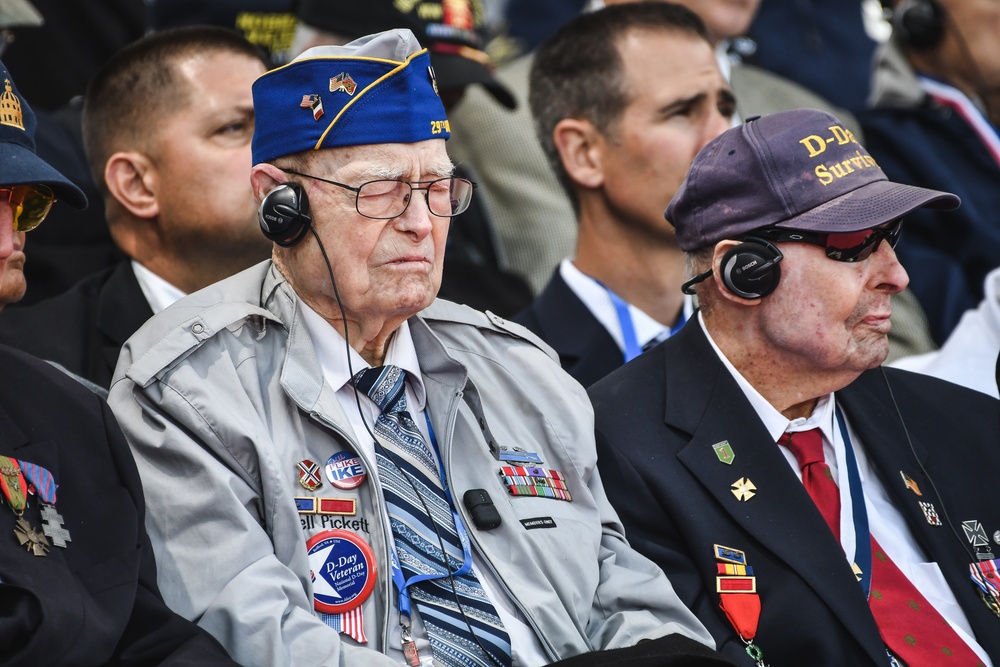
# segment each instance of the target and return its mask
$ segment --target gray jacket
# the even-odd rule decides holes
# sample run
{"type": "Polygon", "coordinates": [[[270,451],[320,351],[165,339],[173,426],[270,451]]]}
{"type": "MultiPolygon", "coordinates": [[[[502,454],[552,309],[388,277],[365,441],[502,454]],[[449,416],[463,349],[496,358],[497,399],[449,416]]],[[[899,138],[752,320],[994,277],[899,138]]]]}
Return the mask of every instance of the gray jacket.
{"type": "MultiPolygon", "coordinates": [[[[314,613],[305,541],[328,526],[298,516],[293,498],[310,494],[298,485],[296,463],[307,458],[321,463],[344,449],[364,458],[335,393],[325,384],[293,290],[268,261],[187,297],[149,321],[123,348],[109,400],[133,448],[147,498],[147,521],[159,568],[159,584],[169,605],[216,636],[242,665],[279,665],[395,664],[367,649],[386,650],[389,610],[396,603],[389,575],[390,530],[385,526],[382,493],[374,479],[337,496],[354,495],[359,511],[347,526],[370,543],[379,565],[376,588],[362,606],[368,643],[364,648],[326,626],[314,613]]],[[[707,631],[679,601],[663,572],[627,545],[617,516],[608,503],[597,472],[591,406],[583,389],[561,370],[552,353],[520,326],[440,299],[409,322],[427,393],[428,412],[436,434],[449,484],[458,498],[470,488],[487,488],[502,518],[500,528],[478,531],[460,502],[458,507],[474,546],[517,605],[552,660],[598,649],[630,645],[642,638],[679,632],[713,647],[707,631]],[[541,455],[545,467],[564,473],[573,501],[509,495],[499,481],[498,446],[518,447],[541,455]],[[553,527],[528,529],[522,520],[544,518],[553,527]]]]}

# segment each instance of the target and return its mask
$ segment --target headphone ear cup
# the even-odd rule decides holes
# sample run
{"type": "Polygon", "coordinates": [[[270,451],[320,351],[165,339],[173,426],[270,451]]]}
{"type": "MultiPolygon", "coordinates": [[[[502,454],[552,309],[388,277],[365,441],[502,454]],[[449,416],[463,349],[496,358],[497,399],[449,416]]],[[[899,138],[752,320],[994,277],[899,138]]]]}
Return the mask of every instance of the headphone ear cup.
{"type": "Polygon", "coordinates": [[[751,238],[730,249],[723,257],[721,264],[722,281],[728,290],[738,296],[748,299],[760,298],[769,294],[777,287],[781,273],[779,263],[783,256],[776,246],[766,240],[751,238]]]}
{"type": "Polygon", "coordinates": [[[301,185],[289,182],[281,184],[270,191],[263,199],[258,210],[258,219],[261,230],[265,237],[283,247],[289,247],[301,241],[311,226],[311,217],[308,213],[309,206],[307,197],[301,185]]]}
{"type": "Polygon", "coordinates": [[[941,41],[944,32],[943,19],[943,9],[937,0],[904,0],[894,10],[892,16],[893,33],[902,45],[913,50],[925,50],[933,48],[941,41]]]}

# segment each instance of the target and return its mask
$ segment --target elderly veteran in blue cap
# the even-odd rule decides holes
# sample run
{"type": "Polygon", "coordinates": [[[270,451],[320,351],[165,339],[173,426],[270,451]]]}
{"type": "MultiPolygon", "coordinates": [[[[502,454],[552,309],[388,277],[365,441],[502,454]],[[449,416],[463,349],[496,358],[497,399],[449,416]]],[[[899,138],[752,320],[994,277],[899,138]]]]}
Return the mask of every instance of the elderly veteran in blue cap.
{"type": "Polygon", "coordinates": [[[665,213],[688,260],[701,311],[675,336],[592,386],[601,472],[632,544],[670,573],[676,590],[712,633],[723,653],[752,666],[748,650],[772,667],[868,665],[1000,665],[1000,611],[995,550],[1000,537],[1000,509],[994,493],[1000,462],[1000,404],[989,396],[925,376],[883,367],[893,299],[909,282],[894,248],[906,242],[904,216],[920,208],[953,209],[960,203],[955,195],[889,181],[875,160],[836,117],[817,110],[794,110],[753,119],[710,142],[695,158],[686,179],[665,213]]]}
{"type": "Polygon", "coordinates": [[[148,526],[157,552],[160,585],[171,606],[215,635],[241,664],[271,667],[325,665],[541,665],[603,649],[638,653],[656,656],[652,664],[728,664],[710,650],[711,640],[657,567],[628,547],[597,473],[591,410],[583,389],[563,372],[553,354],[521,326],[436,298],[450,218],[467,207],[474,186],[453,174],[444,144],[450,132],[428,56],[408,30],[396,29],[336,47],[317,47],[259,78],[253,88],[256,119],[251,180],[259,203],[262,232],[275,242],[273,259],[189,296],[150,320],[123,348],[110,398],[138,461],[150,510],[148,526]]]}
{"type": "Polygon", "coordinates": [[[19,94],[11,76],[1,62],[0,69],[4,88],[0,95],[0,308],[21,299],[27,287],[23,271],[25,260],[25,233],[38,226],[48,214],[54,202],[59,199],[77,209],[84,209],[88,203],[82,190],[37,155],[35,142],[36,116],[27,103],[19,94]]]}

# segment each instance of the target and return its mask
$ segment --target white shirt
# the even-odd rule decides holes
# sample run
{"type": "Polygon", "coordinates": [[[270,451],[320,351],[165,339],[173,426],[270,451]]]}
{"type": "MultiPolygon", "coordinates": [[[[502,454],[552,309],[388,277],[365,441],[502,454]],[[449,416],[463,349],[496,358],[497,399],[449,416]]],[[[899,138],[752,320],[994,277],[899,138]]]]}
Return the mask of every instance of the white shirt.
{"type": "MultiPolygon", "coordinates": [[[[892,561],[988,667],[993,667],[986,653],[976,642],[970,625],[936,562],[930,561],[915,540],[904,518],[895,507],[867,457],[862,440],[847,422],[848,435],[856,458],[871,533],[892,561]]],[[[840,490],[849,489],[845,442],[835,417],[835,394],[820,397],[811,417],[788,420],[760,395],[728,360],[711,337],[699,311],[698,321],[716,354],[736,381],[794,472],[801,482],[801,471],[791,450],[776,443],[784,432],[793,433],[819,427],[823,436],[825,459],[840,490]]],[[[840,493],[841,503],[840,530],[842,547],[849,563],[855,563],[857,545],[853,517],[853,501],[849,491],[840,493]]]]}
{"type": "Polygon", "coordinates": [[[133,259],[131,265],[141,289],[154,314],[155,315],[187,294],[177,288],[133,259]]]}
{"type": "MultiPolygon", "coordinates": [[[[593,278],[583,273],[568,259],[564,259],[559,266],[560,275],[567,285],[608,332],[624,354],[625,346],[622,325],[607,288],[593,278]]],[[[657,321],[635,306],[628,304],[628,310],[639,346],[643,348],[652,343],[657,343],[669,337],[672,328],[657,321]]],[[[691,317],[694,309],[692,300],[689,296],[685,296],[682,308],[682,320],[685,321],[691,317]]]]}
{"type": "MultiPolygon", "coordinates": [[[[364,394],[357,395],[350,381],[352,375],[371,367],[325,319],[300,300],[304,323],[313,343],[325,382],[333,388],[367,461],[375,461],[374,441],[365,429],[372,429],[379,414],[379,408],[364,394]],[[358,402],[364,414],[359,413],[358,402]]],[[[473,549],[473,570],[501,620],[511,640],[513,665],[523,667],[548,664],[550,660],[530,627],[482,558],[473,549]]],[[[406,399],[409,410],[426,443],[430,443],[425,419],[426,395],[416,351],[406,321],[395,333],[387,348],[384,363],[397,366],[406,371],[406,399]]],[[[431,648],[417,609],[413,604],[410,620],[410,629],[423,667],[431,667],[433,663],[431,648]]],[[[404,664],[398,606],[390,603],[389,656],[404,664]]],[[[375,468],[365,472],[377,481],[379,471],[375,468]]],[[[387,513],[383,517],[384,525],[390,525],[387,513]]],[[[437,452],[429,446],[436,461],[437,452]]]]}

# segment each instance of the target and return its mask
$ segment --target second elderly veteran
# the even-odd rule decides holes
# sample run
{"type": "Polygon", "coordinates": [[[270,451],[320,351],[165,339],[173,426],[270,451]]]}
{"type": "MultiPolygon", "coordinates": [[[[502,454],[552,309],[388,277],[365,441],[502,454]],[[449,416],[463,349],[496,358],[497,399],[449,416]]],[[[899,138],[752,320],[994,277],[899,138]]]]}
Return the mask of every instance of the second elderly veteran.
{"type": "Polygon", "coordinates": [[[892,300],[909,279],[894,253],[906,214],[921,207],[955,208],[957,196],[892,182],[835,117],[817,110],[795,110],[762,117],[724,133],[701,151],[666,213],[689,260],[702,310],[678,334],[592,386],[602,475],[632,544],[667,570],[677,591],[715,636],[721,651],[748,666],[760,663],[748,657],[744,641],[752,641],[770,667],[1000,665],[1000,625],[995,553],[1000,536],[1000,508],[994,499],[1000,460],[1000,403],[983,394],[929,377],[878,367],[885,358],[892,300]]]}
{"type": "Polygon", "coordinates": [[[536,665],[600,649],[629,646],[645,638],[706,656],[701,664],[720,664],[710,639],[657,567],[628,547],[597,475],[590,402],[544,347],[517,325],[436,298],[450,217],[468,206],[472,184],[454,177],[445,149],[448,127],[426,53],[407,30],[393,30],[337,47],[318,47],[256,80],[253,184],[266,233],[277,243],[271,260],[191,295],[152,319],[124,347],[110,399],[137,457],[149,506],[149,530],[157,553],[161,588],[170,605],[217,636],[241,664],[273,667],[343,664],[536,665]]]}

